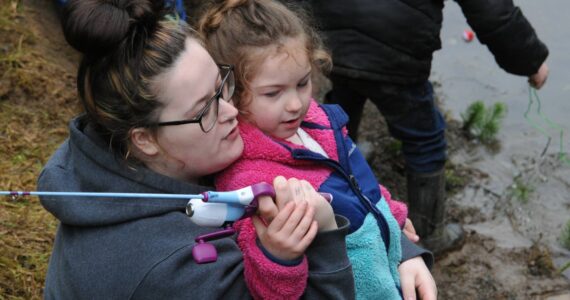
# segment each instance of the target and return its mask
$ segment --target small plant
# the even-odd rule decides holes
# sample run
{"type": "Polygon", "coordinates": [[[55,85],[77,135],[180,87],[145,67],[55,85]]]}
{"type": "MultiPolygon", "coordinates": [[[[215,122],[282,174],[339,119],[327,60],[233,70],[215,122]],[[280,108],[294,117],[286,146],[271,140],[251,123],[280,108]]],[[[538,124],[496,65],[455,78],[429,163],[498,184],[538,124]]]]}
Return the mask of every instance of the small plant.
{"type": "Polygon", "coordinates": [[[402,150],[402,144],[399,140],[395,140],[395,139],[389,143],[386,147],[386,150],[390,155],[395,156],[400,154],[402,150]]]}
{"type": "Polygon", "coordinates": [[[466,185],[466,182],[467,178],[461,176],[456,170],[451,168],[452,169],[447,169],[445,170],[445,174],[446,190],[451,190],[460,188],[466,185]]]}
{"type": "Polygon", "coordinates": [[[562,229],[561,235],[560,237],[560,241],[562,245],[563,246],[567,249],[570,250],[570,220],[569,220],[562,229]]]}
{"type": "Polygon", "coordinates": [[[516,177],[512,186],[511,187],[511,196],[517,199],[521,202],[525,204],[528,203],[530,196],[534,191],[534,189],[530,184],[524,183],[520,177],[516,177]]]}
{"type": "Polygon", "coordinates": [[[476,101],[468,107],[465,113],[461,114],[461,118],[463,119],[463,129],[483,143],[489,143],[494,139],[500,128],[501,123],[505,116],[507,109],[505,103],[498,102],[487,108],[482,101],[476,101]]]}

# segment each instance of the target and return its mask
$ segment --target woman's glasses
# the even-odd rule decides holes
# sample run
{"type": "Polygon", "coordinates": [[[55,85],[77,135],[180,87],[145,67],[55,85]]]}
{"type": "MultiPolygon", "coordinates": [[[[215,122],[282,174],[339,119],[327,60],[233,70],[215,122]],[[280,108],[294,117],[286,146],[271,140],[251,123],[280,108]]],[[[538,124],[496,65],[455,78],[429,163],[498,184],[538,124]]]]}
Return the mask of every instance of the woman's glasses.
{"type": "Polygon", "coordinates": [[[218,64],[222,80],[213,97],[207,101],[205,105],[194,118],[190,119],[174,121],[160,122],[156,123],[155,126],[167,126],[180,125],[194,123],[199,123],[203,132],[208,133],[214,126],[218,117],[220,98],[227,102],[231,101],[235,88],[235,80],[233,70],[234,69],[233,65],[222,64],[218,64]]]}

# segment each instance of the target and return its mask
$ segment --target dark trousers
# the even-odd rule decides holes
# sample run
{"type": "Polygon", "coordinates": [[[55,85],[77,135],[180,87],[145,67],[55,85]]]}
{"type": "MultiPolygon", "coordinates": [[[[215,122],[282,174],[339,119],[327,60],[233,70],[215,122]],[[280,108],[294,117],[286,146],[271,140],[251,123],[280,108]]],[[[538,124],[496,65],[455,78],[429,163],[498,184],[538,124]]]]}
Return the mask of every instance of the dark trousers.
{"type": "Polygon", "coordinates": [[[353,79],[336,75],[332,75],[331,80],[334,88],[325,96],[325,102],[339,104],[349,116],[350,120],[347,126],[351,137],[356,140],[358,133],[358,127],[366,100],[369,99],[374,103],[386,120],[390,134],[402,142],[402,150],[409,171],[419,173],[430,173],[443,168],[446,158],[445,121],[434,101],[433,87],[429,81],[419,84],[404,85],[353,79]]]}

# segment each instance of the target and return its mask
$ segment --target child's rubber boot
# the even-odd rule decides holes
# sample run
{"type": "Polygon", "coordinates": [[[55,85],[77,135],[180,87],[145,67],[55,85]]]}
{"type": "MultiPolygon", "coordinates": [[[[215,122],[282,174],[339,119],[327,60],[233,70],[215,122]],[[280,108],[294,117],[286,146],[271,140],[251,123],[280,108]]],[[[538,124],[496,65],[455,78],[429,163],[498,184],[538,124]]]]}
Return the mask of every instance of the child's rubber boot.
{"type": "Polygon", "coordinates": [[[408,172],[407,177],[408,203],[409,207],[410,217],[417,233],[420,237],[420,243],[432,252],[437,256],[459,247],[463,244],[464,234],[462,227],[458,224],[445,224],[446,219],[445,211],[446,207],[445,186],[445,175],[443,167],[442,169],[432,173],[418,173],[408,172]]]}

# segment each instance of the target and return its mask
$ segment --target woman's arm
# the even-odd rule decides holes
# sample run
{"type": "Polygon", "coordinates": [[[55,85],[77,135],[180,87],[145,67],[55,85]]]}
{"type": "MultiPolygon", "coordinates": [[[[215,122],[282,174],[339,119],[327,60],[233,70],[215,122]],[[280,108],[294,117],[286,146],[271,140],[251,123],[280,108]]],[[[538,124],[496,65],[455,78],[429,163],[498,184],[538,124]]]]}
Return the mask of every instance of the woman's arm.
{"type": "Polygon", "coordinates": [[[352,267],[347,255],[345,239],[349,229],[349,221],[344,217],[336,214],[336,221],[338,229],[319,233],[305,253],[309,264],[309,273],[307,287],[303,295],[302,299],[354,299],[355,295],[354,278],[352,267]]]}
{"type": "Polygon", "coordinates": [[[401,279],[402,289],[404,295],[404,299],[416,299],[416,289],[419,299],[425,300],[437,299],[437,288],[434,280],[429,270],[431,269],[434,263],[434,259],[432,253],[420,247],[408,240],[406,236],[402,234],[401,238],[402,250],[402,261],[399,267],[399,271],[401,279]]]}

